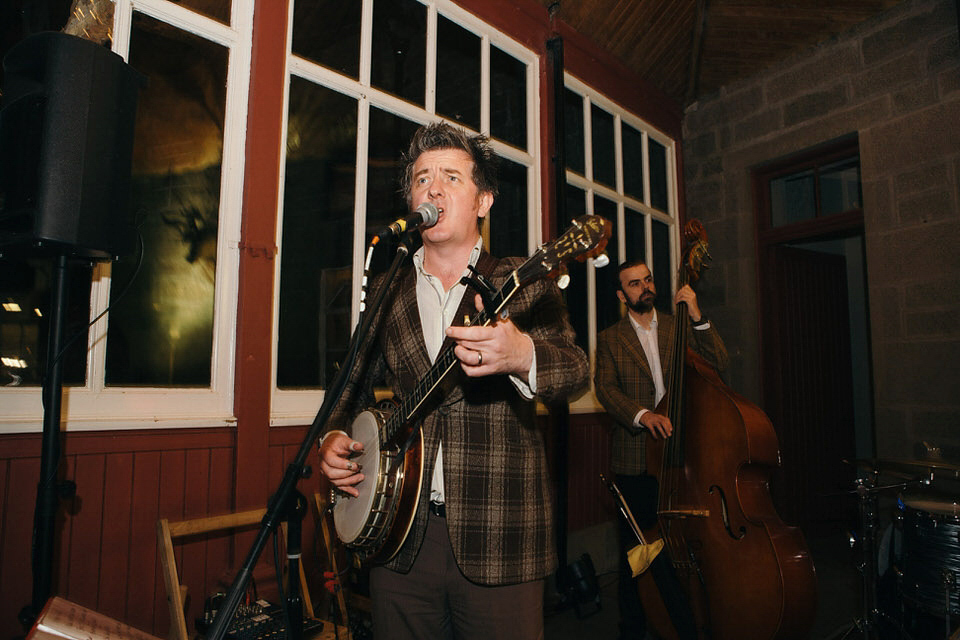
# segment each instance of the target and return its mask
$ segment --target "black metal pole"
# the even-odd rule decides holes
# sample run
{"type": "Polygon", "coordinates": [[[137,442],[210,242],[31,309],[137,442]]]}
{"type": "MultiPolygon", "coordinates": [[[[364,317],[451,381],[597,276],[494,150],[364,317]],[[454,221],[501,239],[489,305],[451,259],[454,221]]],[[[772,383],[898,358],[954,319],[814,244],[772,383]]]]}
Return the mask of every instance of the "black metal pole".
{"type": "Polygon", "coordinates": [[[287,547],[288,569],[288,584],[286,596],[288,623],[288,631],[287,638],[303,638],[303,601],[300,586],[301,539],[302,521],[306,513],[307,501],[301,492],[294,490],[294,494],[290,501],[287,517],[287,547]]]}
{"type": "Polygon", "coordinates": [[[60,426],[61,416],[63,360],[58,355],[62,347],[66,315],[69,275],[66,256],[61,255],[56,258],[51,296],[51,312],[46,359],[45,381],[42,391],[42,399],[44,408],[40,479],[38,485],[34,521],[32,558],[33,582],[31,607],[33,617],[39,614],[51,594],[55,524],[59,500],[58,474],[60,459],[60,426]]]}
{"type": "MultiPolygon", "coordinates": [[[[554,235],[558,235],[557,230],[561,233],[566,224],[564,189],[566,183],[565,175],[564,122],[564,63],[562,39],[558,36],[547,40],[547,50],[553,94],[553,127],[554,143],[553,147],[554,211],[554,235]]],[[[562,402],[550,407],[550,412],[553,418],[555,438],[556,503],[557,549],[560,567],[556,579],[558,588],[563,594],[569,586],[567,576],[568,500],[569,411],[566,403],[562,402]]]]}

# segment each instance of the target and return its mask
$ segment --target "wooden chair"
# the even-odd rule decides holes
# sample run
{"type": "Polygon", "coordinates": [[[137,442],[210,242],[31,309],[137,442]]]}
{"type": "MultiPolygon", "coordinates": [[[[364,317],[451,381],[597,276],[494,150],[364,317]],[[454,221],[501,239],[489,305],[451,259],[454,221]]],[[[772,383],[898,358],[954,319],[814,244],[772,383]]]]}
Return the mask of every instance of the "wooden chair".
{"type": "Polygon", "coordinates": [[[340,577],[340,569],[335,546],[336,542],[331,533],[329,525],[329,519],[326,509],[328,504],[323,494],[317,491],[314,495],[328,559],[330,569],[334,576],[336,586],[335,594],[341,622],[345,624],[347,620],[347,610],[343,587],[340,577]]]}
{"type": "MultiPolygon", "coordinates": [[[[174,522],[170,522],[165,518],[159,520],[157,525],[158,547],[167,594],[170,613],[170,640],[190,640],[186,625],[184,611],[187,594],[187,586],[180,585],[174,552],[173,539],[216,531],[249,527],[261,521],[267,509],[255,510],[174,522]]],[[[314,618],[314,613],[302,563],[300,563],[300,582],[305,614],[314,618]]],[[[286,523],[281,523],[282,535],[286,534],[286,523]]]]}

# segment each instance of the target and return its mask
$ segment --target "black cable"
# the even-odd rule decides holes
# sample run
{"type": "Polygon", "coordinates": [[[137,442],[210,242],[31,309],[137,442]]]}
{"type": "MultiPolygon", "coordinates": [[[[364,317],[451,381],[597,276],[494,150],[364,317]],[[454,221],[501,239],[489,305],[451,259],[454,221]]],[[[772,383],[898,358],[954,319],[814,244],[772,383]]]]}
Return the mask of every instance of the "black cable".
{"type": "MultiPolygon", "coordinates": [[[[76,331],[73,336],[66,341],[59,352],[48,366],[48,369],[59,361],[65,354],[68,348],[80,337],[88,334],[89,329],[105,315],[126,295],[136,278],[143,263],[144,249],[144,245],[142,235],[138,232],[137,234],[139,251],[136,266],[133,273],[127,282],[110,304],[81,330],[76,331]]],[[[46,386],[45,376],[40,387],[44,390],[46,386]]]]}

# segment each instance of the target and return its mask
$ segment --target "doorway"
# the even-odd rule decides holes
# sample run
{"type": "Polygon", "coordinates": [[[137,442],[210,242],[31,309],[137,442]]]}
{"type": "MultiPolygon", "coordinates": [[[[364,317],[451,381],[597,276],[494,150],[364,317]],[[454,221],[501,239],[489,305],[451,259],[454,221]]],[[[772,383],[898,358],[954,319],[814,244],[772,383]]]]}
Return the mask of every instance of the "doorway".
{"type": "Polygon", "coordinates": [[[857,460],[870,457],[873,451],[873,412],[863,222],[859,186],[859,154],[855,136],[770,164],[754,172],[754,184],[757,196],[762,388],[764,407],[779,437],[782,466],[771,475],[771,495],[782,519],[809,532],[847,525],[856,518],[856,501],[853,492],[857,460]]]}

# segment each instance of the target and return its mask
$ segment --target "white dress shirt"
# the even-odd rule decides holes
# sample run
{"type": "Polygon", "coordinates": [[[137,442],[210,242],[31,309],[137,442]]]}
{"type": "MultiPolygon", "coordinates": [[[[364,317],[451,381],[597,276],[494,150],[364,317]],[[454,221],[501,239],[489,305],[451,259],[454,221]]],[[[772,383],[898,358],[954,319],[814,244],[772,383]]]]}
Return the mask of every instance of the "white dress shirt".
{"type": "MultiPolygon", "coordinates": [[[[654,408],[658,405],[666,393],[658,345],[658,318],[656,309],[653,309],[653,315],[649,327],[645,328],[638,323],[632,315],[627,314],[631,324],[636,332],[648,362],[655,387],[655,397],[654,408]]],[[[644,428],[640,420],[643,415],[651,409],[643,408],[636,415],[634,419],[634,426],[644,428]]],[[[709,321],[694,327],[694,330],[707,330],[710,326],[709,321]]]]}
{"type": "MultiPolygon", "coordinates": [[[[440,279],[426,272],[423,267],[423,247],[414,252],[412,260],[416,271],[416,296],[423,332],[424,343],[431,363],[435,362],[445,338],[445,329],[454,323],[454,317],[467,287],[459,281],[452,287],[445,291],[440,279]]],[[[443,478],[443,454],[441,441],[438,451],[431,484],[431,501],[440,503],[444,502],[443,478]]],[[[509,377],[520,394],[527,399],[532,399],[536,391],[536,361],[535,352],[527,382],[513,375],[509,377]]],[[[482,238],[478,240],[470,255],[469,264],[475,266],[481,252],[482,238]]],[[[467,268],[463,275],[468,277],[471,273],[467,268]]]]}

